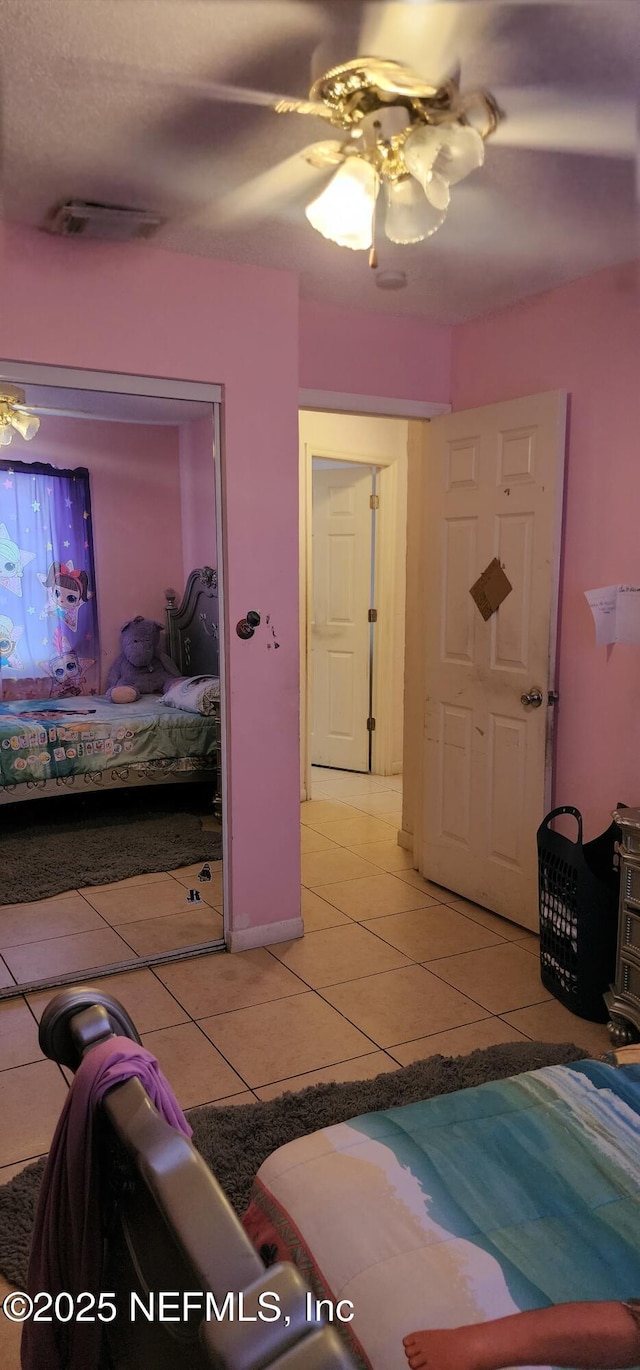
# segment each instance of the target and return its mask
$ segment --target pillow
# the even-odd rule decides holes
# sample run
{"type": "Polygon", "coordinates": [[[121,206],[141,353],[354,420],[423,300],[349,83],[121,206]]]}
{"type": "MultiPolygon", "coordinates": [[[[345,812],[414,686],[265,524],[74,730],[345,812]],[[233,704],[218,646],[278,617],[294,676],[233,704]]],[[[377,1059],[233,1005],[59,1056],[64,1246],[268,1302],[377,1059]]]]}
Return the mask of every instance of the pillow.
{"type": "Polygon", "coordinates": [[[170,707],[179,709],[189,712],[209,716],[218,712],[220,697],[220,685],[219,678],[211,676],[202,675],[178,680],[169,686],[162,698],[162,703],[170,707]]]}

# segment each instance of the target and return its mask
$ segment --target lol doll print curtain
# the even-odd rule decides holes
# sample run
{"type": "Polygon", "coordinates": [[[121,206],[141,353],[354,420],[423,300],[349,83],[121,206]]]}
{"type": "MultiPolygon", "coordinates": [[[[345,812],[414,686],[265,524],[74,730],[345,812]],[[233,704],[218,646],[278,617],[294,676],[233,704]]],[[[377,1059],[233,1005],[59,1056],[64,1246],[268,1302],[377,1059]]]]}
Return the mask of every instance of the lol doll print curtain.
{"type": "Polygon", "coordinates": [[[99,686],[99,645],[89,481],[86,469],[63,471],[45,464],[0,461],[0,698],[7,700],[63,697],[97,693],[99,686]]]}

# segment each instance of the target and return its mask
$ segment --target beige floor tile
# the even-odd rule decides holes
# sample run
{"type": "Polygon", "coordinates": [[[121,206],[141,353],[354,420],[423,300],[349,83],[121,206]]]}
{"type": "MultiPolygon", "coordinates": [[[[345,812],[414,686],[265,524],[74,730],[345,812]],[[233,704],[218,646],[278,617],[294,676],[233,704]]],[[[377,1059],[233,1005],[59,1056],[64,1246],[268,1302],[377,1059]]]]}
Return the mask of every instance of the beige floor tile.
{"type": "Polygon", "coordinates": [[[410,869],[412,864],[412,857],[411,853],[400,847],[395,840],[390,840],[353,846],[348,848],[355,854],[388,872],[393,873],[410,869]]]}
{"type": "Polygon", "coordinates": [[[38,1043],[38,1026],[24,998],[17,997],[0,1003],[0,1071],[42,1060],[43,1054],[38,1043]]]}
{"type": "Polygon", "coordinates": [[[429,962],[441,957],[446,957],[488,946],[500,944],[500,939],[486,929],[443,905],[438,904],[426,908],[404,912],[387,917],[378,918],[364,925],[417,962],[429,962]]]}
{"type": "MultiPolygon", "coordinates": [[[[148,918],[154,919],[176,913],[190,911],[191,907],[188,903],[188,886],[170,876],[166,882],[142,885],[134,889],[94,891],[87,890],[87,898],[107,922],[114,927],[148,918]]],[[[215,877],[210,884],[197,885],[203,901],[213,906],[218,902],[215,895],[220,893],[219,878],[215,877]]]]}
{"type": "Polygon", "coordinates": [[[373,1051],[367,1055],[326,1067],[258,1088],[255,1092],[261,1100],[275,1099],[286,1092],[296,1092],[320,1083],[347,1082],[373,1078],[379,1074],[391,1072],[397,1068],[397,1063],[382,1051],[373,1051]]]}
{"type": "Polygon", "coordinates": [[[540,952],[540,939],[538,935],[530,933],[521,938],[515,939],[517,945],[539,958],[540,952]]]}
{"type": "Polygon", "coordinates": [[[488,948],[443,958],[430,966],[434,973],[479,1003],[491,1013],[500,1014],[541,1002],[551,997],[541,983],[538,963],[534,957],[510,941],[488,948]]]}
{"type": "Polygon", "coordinates": [[[387,789],[385,777],[371,776],[364,774],[360,776],[356,774],[339,780],[328,782],[323,782],[321,788],[325,798],[343,800],[350,802],[357,796],[365,796],[381,792],[387,789]]]}
{"type": "Polygon", "coordinates": [[[277,1000],[306,991],[305,985],[265,949],[259,948],[238,954],[220,953],[157,967],[156,974],[194,1019],[277,1000]]]}
{"type": "Polygon", "coordinates": [[[0,955],[0,989],[12,988],[16,984],[10,972],[8,967],[2,957],[0,955]]]}
{"type": "Polygon", "coordinates": [[[339,1013],[314,992],[307,993],[202,1020],[201,1026],[225,1057],[254,1090],[279,1079],[288,1078],[357,1056],[361,1056],[372,1049],[371,1043],[339,1013]]]}
{"type": "Polygon", "coordinates": [[[105,927],[104,921],[88,901],[80,894],[73,892],[53,900],[6,906],[0,909],[0,945],[2,949],[42,941],[46,939],[94,930],[105,927]]]}
{"type": "MultiPolygon", "coordinates": [[[[83,984],[82,989],[95,989],[116,998],[130,1014],[139,1033],[176,1025],[188,1021],[188,1015],[150,969],[144,968],[128,972],[95,978],[83,984]]],[[[27,997],[31,1009],[39,1022],[46,1005],[58,991],[54,989],[35,992],[27,997]]]]}
{"type": "Polygon", "coordinates": [[[189,889],[195,889],[200,893],[202,901],[214,906],[221,906],[224,898],[224,885],[222,865],[221,863],[214,868],[212,864],[211,881],[199,881],[197,877],[173,876],[174,883],[185,892],[182,897],[185,901],[189,889]]]}
{"type": "Polygon", "coordinates": [[[345,820],[332,821],[317,825],[316,830],[342,847],[350,847],[360,844],[388,841],[393,841],[395,836],[394,829],[373,816],[363,814],[358,817],[345,820]]]}
{"type": "Polygon", "coordinates": [[[460,1026],[485,1016],[481,1008],[421,966],[413,966],[352,981],[324,989],[321,994],[378,1045],[385,1048],[429,1034],[460,1026]]]}
{"type": "Polygon", "coordinates": [[[258,1101],[255,1093],[251,1090],[245,1089],[244,1091],[225,1098],[217,1099],[214,1102],[216,1107],[222,1107],[256,1103],[258,1101]]]}
{"type": "Polygon", "coordinates": [[[334,841],[311,828],[307,825],[301,824],[301,853],[304,855],[327,850],[334,850],[336,845],[334,841]]]}
{"type": "Polygon", "coordinates": [[[245,1081],[238,1076],[195,1023],[188,1023],[143,1034],[143,1044],[156,1057],[180,1104],[183,1109],[215,1101],[244,1091],[246,1087],[245,1081]]]}
{"type": "Polygon", "coordinates": [[[61,1109],[67,1093],[66,1084],[57,1066],[49,1060],[41,1060],[35,1063],[20,1066],[0,1073],[0,1116],[2,1120],[0,1131],[0,1166],[10,1165],[29,1157],[36,1157],[48,1152],[61,1109]]]}
{"type": "Polygon", "coordinates": [[[53,979],[57,974],[73,973],[92,968],[98,969],[111,964],[132,961],[132,952],[128,945],[110,927],[99,930],[51,939],[5,950],[4,957],[17,982],[23,984],[42,979],[53,979]]]}
{"type": "Polygon", "coordinates": [[[320,882],[314,891],[355,920],[365,920],[430,905],[435,901],[397,879],[394,875],[376,873],[360,878],[349,878],[325,885],[320,882]]]}
{"type": "Polygon", "coordinates": [[[336,848],[335,850],[310,854],[302,857],[301,868],[301,878],[303,886],[312,887],[377,874],[376,867],[342,848],[336,848]]]}
{"type": "Polygon", "coordinates": [[[211,906],[203,904],[195,906],[189,911],[155,919],[144,919],[139,922],[120,925],[121,934],[137,955],[148,956],[180,949],[212,941],[220,941],[223,936],[223,919],[211,906]]]}
{"type": "Polygon", "coordinates": [[[572,1014],[554,998],[546,1002],[512,1012],[503,1014],[504,1021],[534,1040],[553,1042],[565,1042],[574,1043],[598,1058],[610,1049],[610,1040],[606,1024],[591,1023],[572,1014]]]}
{"type": "Polygon", "coordinates": [[[378,814],[379,819],[384,822],[389,826],[393,827],[396,832],[402,828],[402,812],[401,808],[395,807],[391,809],[382,811],[378,814]]]}
{"type": "Polygon", "coordinates": [[[450,904],[459,897],[445,888],[424,878],[416,869],[408,869],[398,872],[398,878],[427,894],[431,895],[437,902],[446,902],[450,904]]]}
{"type": "MultiPolygon", "coordinates": [[[[0,1362],[5,1370],[20,1370],[21,1324],[13,1322],[0,1312],[0,1362]]],[[[4,1277],[0,1274],[0,1305],[6,1296],[14,1287],[7,1282],[4,1277]]]]}
{"type": "Polygon", "coordinates": [[[157,872],[137,875],[123,880],[111,882],[99,885],[92,885],[84,887],[85,891],[89,888],[95,892],[114,891],[117,889],[127,889],[134,888],[140,885],[149,884],[165,883],[170,879],[170,875],[166,872],[157,872]]]}
{"type": "Polygon", "coordinates": [[[473,1023],[396,1046],[390,1049],[390,1054],[403,1066],[436,1054],[447,1056],[466,1055],[474,1050],[513,1041],[527,1041],[526,1036],[498,1018],[491,1016],[473,1023]]]}
{"type": "Polygon", "coordinates": [[[401,794],[403,793],[403,781],[402,776],[393,776],[391,777],[387,777],[387,783],[389,788],[395,790],[401,794]]]}
{"type": "Polygon", "coordinates": [[[317,931],[330,927],[350,924],[351,920],[337,909],[312,891],[302,887],[301,892],[301,911],[306,933],[317,931]]]}
{"type": "Polygon", "coordinates": [[[315,830],[318,825],[333,821],[344,821],[348,819],[362,817],[357,809],[353,809],[345,803],[312,799],[301,804],[300,811],[302,825],[310,827],[315,830]]]}
{"type": "Polygon", "coordinates": [[[363,977],[410,964],[408,958],[357,924],[350,923],[343,927],[336,927],[310,933],[300,940],[278,944],[271,948],[272,954],[314,989],[353,978],[355,968],[363,977]]]}
{"type": "Polygon", "coordinates": [[[442,900],[451,907],[468,917],[473,919],[494,932],[505,940],[516,941],[525,937],[528,930],[520,925],[502,917],[468,900],[456,896],[442,900]]]}
{"type": "Polygon", "coordinates": [[[398,791],[387,789],[368,795],[357,795],[351,801],[353,806],[371,815],[375,816],[397,810],[399,803],[398,791]]]}

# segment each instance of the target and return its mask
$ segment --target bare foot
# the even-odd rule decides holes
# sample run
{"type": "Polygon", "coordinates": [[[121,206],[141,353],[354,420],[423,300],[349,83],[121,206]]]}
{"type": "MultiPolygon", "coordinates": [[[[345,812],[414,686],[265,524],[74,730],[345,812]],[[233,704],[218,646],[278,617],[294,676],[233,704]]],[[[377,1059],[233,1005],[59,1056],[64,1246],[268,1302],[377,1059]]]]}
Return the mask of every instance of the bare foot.
{"type": "Polygon", "coordinates": [[[412,1333],[403,1339],[403,1347],[411,1370],[474,1370],[475,1362],[472,1355],[466,1328],[443,1330],[425,1330],[412,1333]]]}

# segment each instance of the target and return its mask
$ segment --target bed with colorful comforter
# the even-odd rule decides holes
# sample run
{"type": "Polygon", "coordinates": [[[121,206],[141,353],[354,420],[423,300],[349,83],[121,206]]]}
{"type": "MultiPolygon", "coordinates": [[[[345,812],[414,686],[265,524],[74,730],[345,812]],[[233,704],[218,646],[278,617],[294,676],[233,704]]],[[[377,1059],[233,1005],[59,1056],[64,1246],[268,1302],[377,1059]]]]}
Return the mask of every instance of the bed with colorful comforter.
{"type": "Polygon", "coordinates": [[[219,741],[219,715],[208,716],[167,707],[157,695],[145,695],[130,705],[117,705],[100,696],[0,703],[0,802],[66,788],[95,785],[110,787],[130,783],[153,782],[163,779],[199,779],[216,770],[219,741]]]}
{"type": "Polygon", "coordinates": [[[552,1067],[421,1102],[360,1117],[293,1142],[274,1152],[259,1170],[244,1225],[267,1260],[291,1259],[303,1269],[318,1297],[352,1302],[354,1320],[343,1329],[360,1370],[407,1370],[401,1340],[409,1331],[483,1321],[517,1311],[573,1300],[640,1297],[640,1065],[616,1067],[593,1061],[581,1061],[570,1066],[552,1067]]]}

